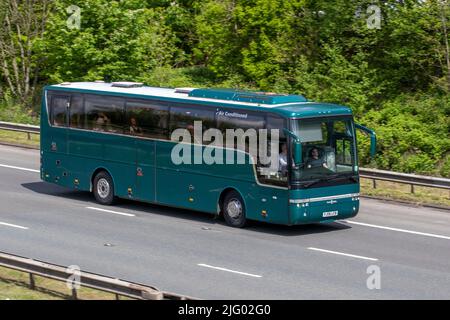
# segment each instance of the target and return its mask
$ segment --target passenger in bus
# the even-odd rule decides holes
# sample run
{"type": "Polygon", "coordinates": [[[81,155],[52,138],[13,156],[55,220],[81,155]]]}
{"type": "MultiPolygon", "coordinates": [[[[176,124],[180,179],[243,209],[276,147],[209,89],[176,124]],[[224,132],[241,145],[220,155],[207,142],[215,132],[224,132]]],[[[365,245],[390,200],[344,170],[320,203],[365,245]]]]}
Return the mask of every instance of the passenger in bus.
{"type": "Polygon", "coordinates": [[[195,130],[194,125],[188,124],[186,127],[191,136],[191,140],[193,144],[200,144],[200,146],[203,142],[201,136],[200,139],[195,134],[195,130]]]}
{"type": "Polygon", "coordinates": [[[63,121],[58,121],[61,120],[57,117],[55,117],[53,121],[53,125],[56,126],[62,126],[64,125],[63,121]]]}
{"type": "Polygon", "coordinates": [[[281,146],[281,152],[279,155],[279,170],[283,176],[286,176],[287,174],[288,164],[287,151],[287,147],[286,143],[282,143],[281,146]]]}
{"type": "Polygon", "coordinates": [[[106,131],[106,126],[109,122],[109,120],[107,116],[102,112],[97,115],[97,118],[95,122],[93,130],[98,131],[106,131]]]}
{"type": "Polygon", "coordinates": [[[131,117],[130,120],[130,126],[129,130],[131,134],[134,134],[139,135],[143,133],[142,130],[142,128],[137,125],[137,121],[135,117],[131,117]]]}
{"type": "Polygon", "coordinates": [[[306,166],[308,168],[312,168],[321,167],[328,168],[328,167],[325,160],[321,157],[320,156],[319,150],[317,147],[313,147],[315,148],[310,149],[309,153],[309,157],[307,161],[306,166]]]}

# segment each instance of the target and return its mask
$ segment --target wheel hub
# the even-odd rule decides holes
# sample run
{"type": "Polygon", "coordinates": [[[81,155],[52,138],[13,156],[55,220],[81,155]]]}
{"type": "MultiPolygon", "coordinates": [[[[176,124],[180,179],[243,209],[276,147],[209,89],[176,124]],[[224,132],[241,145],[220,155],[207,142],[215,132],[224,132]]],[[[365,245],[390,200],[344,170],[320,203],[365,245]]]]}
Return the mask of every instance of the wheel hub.
{"type": "Polygon", "coordinates": [[[107,198],[109,195],[110,191],[110,187],[109,182],[104,178],[100,178],[97,184],[97,191],[99,196],[103,199],[107,198]]]}
{"type": "Polygon", "coordinates": [[[227,207],[227,212],[229,215],[231,217],[235,219],[239,217],[242,213],[242,205],[240,201],[236,199],[232,199],[232,200],[228,202],[227,207]]]}

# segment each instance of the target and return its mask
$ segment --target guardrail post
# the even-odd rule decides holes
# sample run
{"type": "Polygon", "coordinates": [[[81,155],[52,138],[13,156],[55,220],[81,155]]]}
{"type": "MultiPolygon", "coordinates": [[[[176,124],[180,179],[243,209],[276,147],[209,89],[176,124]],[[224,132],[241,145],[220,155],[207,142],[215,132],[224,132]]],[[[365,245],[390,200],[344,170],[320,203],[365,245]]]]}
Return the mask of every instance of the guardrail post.
{"type": "Polygon", "coordinates": [[[29,277],[30,287],[31,290],[35,290],[35,284],[34,275],[31,273],[29,273],[29,277]]]}
{"type": "Polygon", "coordinates": [[[72,290],[72,299],[74,300],[78,300],[77,293],[77,289],[73,287],[72,290]]]}
{"type": "Polygon", "coordinates": [[[372,179],[373,184],[373,188],[376,189],[377,187],[376,179],[372,179]]]}
{"type": "Polygon", "coordinates": [[[29,132],[27,132],[27,139],[30,140],[31,140],[31,136],[29,132]]]}
{"type": "Polygon", "coordinates": [[[415,193],[414,186],[413,184],[409,185],[411,186],[411,193],[414,194],[415,193]]]}

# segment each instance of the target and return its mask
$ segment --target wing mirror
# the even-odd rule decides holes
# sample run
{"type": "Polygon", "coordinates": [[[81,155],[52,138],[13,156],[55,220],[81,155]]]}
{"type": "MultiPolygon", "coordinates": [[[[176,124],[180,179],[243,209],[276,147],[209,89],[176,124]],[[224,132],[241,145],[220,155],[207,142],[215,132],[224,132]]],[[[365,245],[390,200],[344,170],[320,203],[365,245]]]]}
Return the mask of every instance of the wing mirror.
{"type": "Polygon", "coordinates": [[[370,148],[370,154],[371,158],[374,158],[376,154],[376,150],[377,142],[376,133],[372,130],[364,126],[355,123],[355,127],[360,130],[365,134],[370,136],[371,145],[370,148]]]}

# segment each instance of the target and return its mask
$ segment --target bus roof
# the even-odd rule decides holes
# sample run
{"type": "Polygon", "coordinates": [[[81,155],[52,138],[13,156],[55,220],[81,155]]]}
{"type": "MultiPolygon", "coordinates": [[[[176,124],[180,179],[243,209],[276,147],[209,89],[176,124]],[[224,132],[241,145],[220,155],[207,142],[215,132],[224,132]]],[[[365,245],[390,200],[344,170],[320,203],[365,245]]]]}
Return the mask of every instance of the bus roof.
{"type": "Polygon", "coordinates": [[[224,106],[249,109],[249,110],[270,111],[274,112],[286,117],[309,117],[333,115],[352,115],[351,108],[335,104],[311,102],[301,95],[291,95],[263,92],[257,92],[228,89],[208,89],[180,88],[176,89],[170,88],[148,87],[138,83],[126,82],[113,83],[97,82],[68,82],[62,84],[46,86],[44,90],[73,91],[87,93],[119,95],[126,97],[153,98],[169,101],[184,102],[194,102],[202,104],[212,105],[216,107],[224,106]]]}

